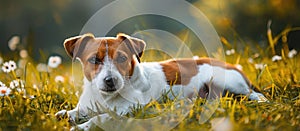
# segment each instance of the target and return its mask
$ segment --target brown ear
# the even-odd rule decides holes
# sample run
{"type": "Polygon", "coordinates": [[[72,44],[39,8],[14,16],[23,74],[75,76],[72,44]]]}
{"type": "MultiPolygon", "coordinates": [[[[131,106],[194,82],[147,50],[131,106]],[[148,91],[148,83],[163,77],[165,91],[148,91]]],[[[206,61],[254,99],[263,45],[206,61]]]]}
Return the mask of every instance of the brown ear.
{"type": "Polygon", "coordinates": [[[83,35],[77,36],[69,38],[64,41],[64,47],[68,55],[73,58],[73,60],[80,55],[80,54],[83,50],[85,48],[86,44],[89,40],[94,38],[94,35],[92,34],[85,34],[83,35]]]}
{"type": "Polygon", "coordinates": [[[146,44],[143,40],[136,38],[134,38],[122,33],[119,33],[117,36],[117,38],[122,40],[122,41],[126,43],[126,45],[130,50],[132,53],[136,55],[139,62],[140,62],[140,58],[142,57],[144,49],[145,49],[146,44]]]}

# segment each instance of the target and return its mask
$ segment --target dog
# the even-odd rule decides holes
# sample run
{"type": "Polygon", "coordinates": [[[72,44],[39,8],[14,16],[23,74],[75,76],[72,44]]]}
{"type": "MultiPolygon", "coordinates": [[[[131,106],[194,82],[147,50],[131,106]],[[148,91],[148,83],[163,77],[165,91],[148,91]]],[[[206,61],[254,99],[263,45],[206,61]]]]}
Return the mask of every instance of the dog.
{"type": "Polygon", "coordinates": [[[186,58],[178,59],[174,59],[158,62],[140,62],[140,59],[145,49],[146,44],[143,40],[121,33],[114,37],[96,37],[92,34],[86,34],[66,39],[64,43],[64,47],[67,53],[73,60],[78,59],[82,64],[84,76],[84,89],[76,108],[70,111],[62,110],[54,114],[58,117],[67,115],[72,126],[80,130],[89,130],[93,124],[93,119],[98,119],[95,117],[105,114],[105,110],[115,111],[117,115],[123,115],[130,112],[130,109],[138,104],[144,105],[148,103],[171,90],[173,95],[167,95],[171,98],[175,98],[178,96],[182,98],[192,98],[196,96],[204,98],[211,98],[219,96],[223,92],[229,92],[233,94],[240,94],[248,96],[249,100],[268,101],[251,83],[244,73],[232,65],[227,63],[210,58],[204,58],[190,59],[186,58]],[[93,109],[98,106],[105,108],[104,110],[93,109]],[[93,115],[88,112],[92,109],[93,115]],[[215,96],[208,96],[213,94],[215,96]]]}

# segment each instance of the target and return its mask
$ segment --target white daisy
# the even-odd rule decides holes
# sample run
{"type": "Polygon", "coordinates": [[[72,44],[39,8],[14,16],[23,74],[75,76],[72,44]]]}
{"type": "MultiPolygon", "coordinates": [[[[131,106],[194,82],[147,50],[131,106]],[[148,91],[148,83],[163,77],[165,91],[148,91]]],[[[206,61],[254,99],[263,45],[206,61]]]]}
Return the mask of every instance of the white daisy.
{"type": "Polygon", "coordinates": [[[238,64],[235,64],[235,67],[240,70],[242,71],[243,69],[242,65],[238,64]]]}
{"type": "Polygon", "coordinates": [[[27,50],[23,49],[19,52],[19,54],[21,58],[25,58],[28,57],[28,53],[27,50]]]}
{"type": "Polygon", "coordinates": [[[231,54],[235,54],[235,49],[231,49],[230,52],[231,50],[231,54]]]}
{"type": "Polygon", "coordinates": [[[253,58],[248,58],[248,62],[250,63],[254,63],[254,62],[253,58]]]}
{"type": "Polygon", "coordinates": [[[34,89],[38,89],[38,86],[35,84],[33,84],[32,88],[34,89]]]}
{"type": "Polygon", "coordinates": [[[9,62],[5,62],[2,67],[2,70],[7,73],[8,73],[15,70],[17,67],[15,62],[11,60],[9,62]]]}
{"type": "MultiPolygon", "coordinates": [[[[10,82],[10,87],[11,89],[20,88],[23,90],[24,86],[25,86],[23,81],[18,79],[16,80],[14,80],[10,82]]],[[[19,90],[18,89],[18,91],[19,91],[19,90]]]]}
{"type": "Polygon", "coordinates": [[[15,88],[19,87],[19,81],[18,80],[14,80],[10,82],[10,87],[11,89],[15,89],[15,88]]]}
{"type": "Polygon", "coordinates": [[[38,68],[36,69],[40,72],[48,72],[49,71],[47,65],[43,63],[39,63],[36,68],[38,68]]]}
{"type": "Polygon", "coordinates": [[[48,65],[48,66],[52,68],[56,68],[60,65],[62,61],[61,57],[57,56],[51,56],[50,58],[49,56],[48,65]]]}
{"type": "Polygon", "coordinates": [[[5,86],[6,85],[1,82],[0,87],[0,96],[8,96],[10,94],[11,90],[12,89],[10,89],[5,86]]]}
{"type": "Polygon", "coordinates": [[[15,62],[11,60],[9,61],[9,65],[11,69],[11,71],[13,71],[17,69],[17,66],[15,62]]]}
{"type": "Polygon", "coordinates": [[[226,55],[231,55],[231,54],[230,50],[227,50],[225,51],[226,55]]]}
{"type": "Polygon", "coordinates": [[[233,49],[229,49],[231,50],[226,50],[225,54],[226,52],[226,55],[231,55],[235,53],[235,50],[233,49]]]}
{"type": "Polygon", "coordinates": [[[4,62],[6,63],[3,63],[2,67],[2,71],[6,73],[12,72],[11,71],[11,69],[8,62],[4,62]]]}
{"type": "Polygon", "coordinates": [[[266,65],[266,64],[261,63],[259,64],[255,64],[255,68],[257,69],[261,69],[259,70],[263,69],[266,65]]]}
{"type": "Polygon", "coordinates": [[[8,47],[11,48],[9,49],[13,51],[16,50],[17,46],[18,43],[19,45],[20,41],[20,37],[16,36],[13,36],[8,42],[8,47]]]}
{"type": "Polygon", "coordinates": [[[0,81],[0,87],[5,87],[6,85],[0,81]]]}
{"type": "Polygon", "coordinates": [[[55,77],[55,82],[57,83],[61,82],[62,84],[65,80],[66,79],[62,76],[59,75],[55,77]]]}
{"type": "Polygon", "coordinates": [[[293,48],[290,52],[289,50],[288,56],[289,58],[293,58],[297,53],[298,52],[294,49],[293,48]]]}
{"type": "Polygon", "coordinates": [[[253,56],[253,58],[257,58],[261,55],[259,53],[255,53],[253,56]]]}
{"type": "Polygon", "coordinates": [[[17,67],[15,62],[11,60],[8,62],[3,63],[2,70],[7,73],[8,73],[15,70],[17,67]]]}
{"type": "Polygon", "coordinates": [[[273,62],[282,60],[282,57],[277,55],[276,55],[272,57],[272,60],[273,62]]]}

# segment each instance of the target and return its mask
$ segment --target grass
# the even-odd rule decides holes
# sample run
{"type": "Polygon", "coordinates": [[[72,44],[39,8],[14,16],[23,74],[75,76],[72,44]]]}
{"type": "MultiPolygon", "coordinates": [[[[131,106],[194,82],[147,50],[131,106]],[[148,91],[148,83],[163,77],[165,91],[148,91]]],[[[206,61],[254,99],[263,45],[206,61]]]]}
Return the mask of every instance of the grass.
{"type": "MultiPolygon", "coordinates": [[[[233,64],[238,64],[242,65],[244,71],[251,80],[262,92],[269,100],[269,102],[261,103],[244,99],[237,100],[231,96],[227,96],[220,98],[218,107],[211,117],[204,124],[199,124],[199,120],[201,116],[201,112],[206,108],[203,104],[207,101],[199,98],[195,101],[194,106],[185,119],[177,126],[172,130],[208,130],[221,128],[225,129],[229,126],[234,130],[300,130],[300,69],[300,59],[299,54],[292,58],[286,57],[287,52],[282,51],[282,60],[274,62],[272,59],[273,54],[267,52],[263,49],[257,48],[258,55],[253,56],[254,52],[250,52],[249,48],[245,48],[244,53],[237,52],[226,57],[227,61],[233,64]],[[265,64],[264,68],[260,69],[256,69],[254,64],[265,64]],[[254,62],[249,62],[248,58],[252,58],[254,62]]],[[[26,92],[20,92],[16,89],[13,89],[10,95],[0,97],[0,130],[65,130],[70,128],[67,118],[59,121],[53,115],[58,111],[64,109],[69,110],[74,108],[78,100],[77,92],[81,90],[80,83],[72,83],[72,66],[67,64],[63,64],[56,68],[51,69],[51,72],[41,72],[36,69],[37,63],[27,58],[28,62],[23,68],[20,67],[15,71],[8,73],[0,72],[0,80],[8,86],[10,81],[18,79],[24,81],[24,88],[26,92]],[[64,76],[64,81],[59,82],[55,81],[55,76],[64,76]]],[[[136,109],[130,117],[143,118],[152,117],[154,111],[154,116],[163,109],[172,107],[173,102],[168,100],[162,103],[154,102],[142,109],[136,109]]],[[[14,60],[22,59],[16,56],[14,60]]]]}

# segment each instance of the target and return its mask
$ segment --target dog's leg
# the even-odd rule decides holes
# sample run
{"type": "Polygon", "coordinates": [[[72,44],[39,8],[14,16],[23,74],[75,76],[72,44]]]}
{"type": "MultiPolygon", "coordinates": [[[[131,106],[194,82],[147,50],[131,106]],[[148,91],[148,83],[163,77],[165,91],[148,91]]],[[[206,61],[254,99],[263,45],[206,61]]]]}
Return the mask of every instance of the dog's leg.
{"type": "Polygon", "coordinates": [[[78,107],[74,108],[73,110],[65,111],[67,110],[62,110],[56,113],[55,115],[58,119],[65,118],[67,117],[69,122],[72,126],[74,126],[81,123],[85,122],[89,120],[89,116],[85,113],[78,109],[78,107]]]}
{"type": "Polygon", "coordinates": [[[268,100],[263,94],[256,92],[253,90],[252,91],[249,95],[249,99],[253,100],[257,100],[259,102],[268,102],[268,100]]]}
{"type": "MultiPolygon", "coordinates": [[[[211,81],[205,82],[205,83],[210,86],[210,94],[215,92],[219,93],[218,92],[227,91],[234,94],[240,94],[248,96],[249,99],[252,100],[256,100],[260,102],[264,102],[268,101],[266,97],[262,94],[254,91],[249,85],[245,79],[247,79],[248,78],[244,78],[239,72],[232,70],[230,71],[225,71],[225,76],[218,76],[214,75],[210,80],[211,81]],[[224,87],[225,85],[225,89],[224,87]]],[[[214,94],[217,95],[221,95],[219,94],[214,94]]]]}
{"type": "Polygon", "coordinates": [[[263,94],[256,92],[243,81],[241,80],[237,80],[229,84],[226,83],[225,87],[225,91],[226,90],[235,94],[240,94],[248,96],[249,99],[252,100],[257,100],[259,102],[267,102],[268,100],[263,94]]]}
{"type": "Polygon", "coordinates": [[[113,123],[119,123],[117,122],[113,122],[118,120],[114,120],[108,113],[103,113],[105,114],[101,114],[93,117],[86,122],[72,127],[70,130],[73,131],[77,130],[81,131],[96,130],[100,130],[98,129],[102,127],[100,126],[105,126],[105,128],[112,129],[117,126],[113,123]],[[105,123],[109,123],[107,122],[112,122],[111,124],[107,125],[102,125],[105,123]],[[112,127],[107,127],[107,126],[111,126],[112,127]]]}
{"type": "Polygon", "coordinates": [[[248,96],[249,99],[252,100],[257,100],[259,102],[266,102],[268,101],[266,97],[262,94],[254,91],[254,89],[250,86],[247,83],[244,78],[240,77],[235,77],[234,75],[230,75],[233,77],[229,78],[226,78],[229,80],[225,80],[225,90],[235,94],[240,94],[248,96]]]}
{"type": "Polygon", "coordinates": [[[96,125],[91,119],[89,120],[88,121],[81,124],[72,126],[73,127],[69,130],[72,131],[78,131],[76,130],[81,131],[86,131],[91,130],[91,129],[96,127],[96,125]]]}
{"type": "MultiPolygon", "coordinates": [[[[257,100],[259,102],[267,102],[268,100],[264,95],[258,92],[256,92],[247,85],[244,83],[240,83],[236,81],[236,83],[232,84],[233,83],[229,84],[227,83],[226,82],[225,87],[223,90],[223,97],[226,93],[227,90],[229,93],[245,95],[251,100],[257,100]]],[[[210,91],[210,96],[218,96],[216,92],[222,92],[219,90],[223,88],[219,88],[224,86],[225,85],[221,86],[217,85],[214,84],[211,88],[210,91]],[[214,94],[211,94],[212,93],[214,94]]]]}

